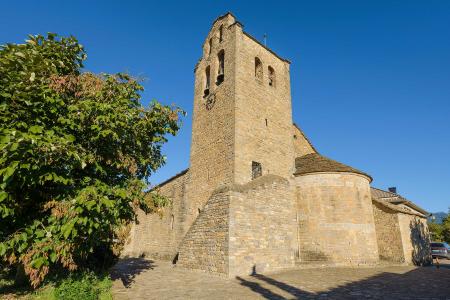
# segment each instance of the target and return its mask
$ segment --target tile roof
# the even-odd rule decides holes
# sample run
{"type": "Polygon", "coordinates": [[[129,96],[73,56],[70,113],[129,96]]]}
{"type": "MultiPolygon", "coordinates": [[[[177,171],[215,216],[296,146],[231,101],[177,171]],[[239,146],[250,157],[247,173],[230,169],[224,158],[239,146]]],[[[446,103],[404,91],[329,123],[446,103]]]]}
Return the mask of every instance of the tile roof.
{"type": "Polygon", "coordinates": [[[409,213],[413,211],[419,212],[421,216],[425,216],[429,215],[429,213],[417,205],[398,194],[383,190],[377,188],[371,187],[371,192],[373,200],[376,200],[381,203],[388,207],[391,206],[395,206],[401,212],[409,213]],[[410,209],[403,208],[405,207],[399,206],[402,204],[410,209]]]}
{"type": "Polygon", "coordinates": [[[296,158],[295,161],[295,166],[296,170],[294,175],[302,175],[310,173],[331,172],[346,172],[359,174],[368,177],[371,182],[372,180],[371,176],[363,172],[351,167],[336,161],[323,156],[317,153],[312,153],[296,158]]]}

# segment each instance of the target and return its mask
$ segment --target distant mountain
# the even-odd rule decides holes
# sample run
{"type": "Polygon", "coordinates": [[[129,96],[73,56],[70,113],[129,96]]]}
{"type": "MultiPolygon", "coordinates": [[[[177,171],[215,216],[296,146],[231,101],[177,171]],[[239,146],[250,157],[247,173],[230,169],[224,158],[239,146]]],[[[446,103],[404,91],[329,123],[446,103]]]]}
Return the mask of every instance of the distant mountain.
{"type": "Polygon", "coordinates": [[[444,212],[435,212],[437,213],[432,213],[432,217],[429,217],[428,220],[429,222],[433,222],[439,224],[441,224],[444,218],[446,218],[448,214],[444,212]],[[434,217],[434,220],[431,218],[434,217]]]}

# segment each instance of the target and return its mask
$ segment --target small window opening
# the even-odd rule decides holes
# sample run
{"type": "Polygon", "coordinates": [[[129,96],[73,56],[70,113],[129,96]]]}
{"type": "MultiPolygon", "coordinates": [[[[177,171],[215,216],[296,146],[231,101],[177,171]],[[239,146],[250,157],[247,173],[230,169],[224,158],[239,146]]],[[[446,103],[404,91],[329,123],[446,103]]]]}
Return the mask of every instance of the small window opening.
{"type": "Polygon", "coordinates": [[[202,213],[201,212],[201,209],[199,207],[198,209],[198,214],[202,213]]]}
{"type": "Polygon", "coordinates": [[[293,139],[297,139],[297,135],[292,136],[295,138],[293,139]]]}
{"type": "Polygon", "coordinates": [[[268,119],[265,119],[266,128],[268,125],[268,119]]]}
{"type": "Polygon", "coordinates": [[[171,217],[171,221],[170,226],[173,231],[174,227],[174,216],[172,213],[171,217]]]}
{"type": "Polygon", "coordinates": [[[219,42],[222,42],[223,40],[223,26],[222,24],[219,28],[219,42]]]}
{"type": "Polygon", "coordinates": [[[210,92],[209,90],[210,88],[210,66],[207,66],[205,70],[205,82],[204,97],[208,96],[210,92]]]}
{"type": "Polygon", "coordinates": [[[208,43],[209,49],[208,55],[209,54],[211,54],[212,48],[212,38],[210,38],[208,43]]]}
{"type": "Polygon", "coordinates": [[[270,66],[268,67],[269,79],[269,86],[275,86],[276,80],[275,72],[273,68],[270,66]]]}
{"type": "Polygon", "coordinates": [[[262,176],[262,168],[261,163],[253,161],[252,162],[252,179],[258,178],[258,177],[262,176]]]}
{"type": "Polygon", "coordinates": [[[217,80],[216,84],[218,85],[222,83],[224,80],[224,50],[221,50],[218,54],[218,73],[217,80]]]}
{"type": "Polygon", "coordinates": [[[263,71],[262,64],[261,60],[257,57],[255,57],[255,76],[258,80],[262,80],[263,76],[263,71]]]}

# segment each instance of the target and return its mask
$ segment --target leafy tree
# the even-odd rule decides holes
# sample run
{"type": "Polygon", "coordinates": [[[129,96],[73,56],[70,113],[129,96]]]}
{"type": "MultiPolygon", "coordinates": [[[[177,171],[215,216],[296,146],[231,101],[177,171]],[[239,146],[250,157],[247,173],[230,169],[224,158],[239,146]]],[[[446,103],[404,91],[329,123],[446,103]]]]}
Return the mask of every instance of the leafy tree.
{"type": "Polygon", "coordinates": [[[435,223],[433,222],[429,222],[428,225],[431,236],[432,241],[443,241],[443,236],[442,234],[443,228],[442,224],[435,223]]]}
{"type": "Polygon", "coordinates": [[[135,218],[135,211],[139,206],[147,212],[156,210],[165,204],[165,199],[148,190],[148,177],[165,162],[160,148],[166,141],[165,134],[176,134],[180,125],[179,116],[184,113],[176,107],[164,106],[154,100],[148,107],[142,107],[140,93],[143,89],[139,82],[125,74],[95,74],[82,72],[85,51],[74,37],[61,38],[52,33],[45,36],[30,36],[25,44],[9,44],[0,46],[0,257],[10,264],[23,266],[34,287],[40,284],[49,271],[64,268],[72,271],[83,266],[94,257],[112,251],[116,254],[120,251],[123,243],[118,234],[135,218]]]}
{"type": "MultiPolygon", "coordinates": [[[[442,226],[442,240],[450,244],[450,215],[449,213],[446,218],[443,219],[442,226]]],[[[450,213],[450,209],[449,212],[450,213]]]]}
{"type": "Polygon", "coordinates": [[[437,241],[446,242],[450,244],[450,210],[449,208],[449,213],[446,217],[442,219],[442,223],[438,223],[432,222],[429,223],[429,228],[433,241],[437,241]]]}

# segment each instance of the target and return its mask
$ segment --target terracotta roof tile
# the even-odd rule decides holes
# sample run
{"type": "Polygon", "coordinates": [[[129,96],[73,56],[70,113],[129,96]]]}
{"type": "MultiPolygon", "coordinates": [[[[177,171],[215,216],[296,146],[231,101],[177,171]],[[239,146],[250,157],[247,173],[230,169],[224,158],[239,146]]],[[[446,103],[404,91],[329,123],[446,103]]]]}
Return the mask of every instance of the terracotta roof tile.
{"type": "Polygon", "coordinates": [[[296,170],[294,175],[301,175],[310,173],[331,172],[346,172],[359,174],[368,177],[372,181],[371,176],[363,172],[351,167],[336,161],[323,156],[317,153],[313,153],[295,158],[295,164],[296,170]]]}
{"type": "Polygon", "coordinates": [[[428,215],[429,213],[425,210],[398,194],[372,187],[371,186],[371,190],[372,198],[374,199],[382,202],[385,204],[393,205],[400,209],[402,209],[405,213],[405,209],[400,207],[399,204],[402,204],[424,215],[428,215]]]}

